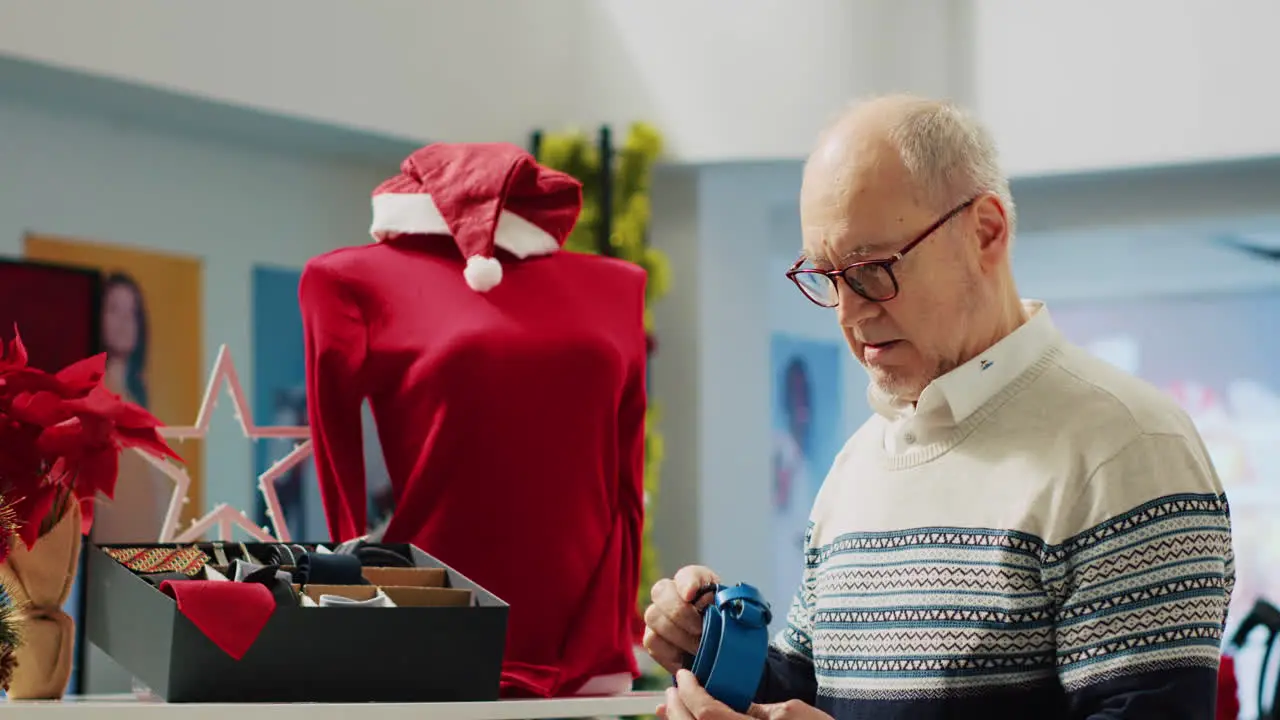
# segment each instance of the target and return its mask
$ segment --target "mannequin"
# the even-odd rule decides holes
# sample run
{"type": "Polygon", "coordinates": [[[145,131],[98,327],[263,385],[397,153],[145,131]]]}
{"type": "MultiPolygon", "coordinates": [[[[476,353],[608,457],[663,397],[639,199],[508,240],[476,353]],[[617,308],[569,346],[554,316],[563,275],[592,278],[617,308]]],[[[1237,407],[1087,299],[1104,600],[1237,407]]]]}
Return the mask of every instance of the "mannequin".
{"type": "Polygon", "coordinates": [[[638,674],[633,653],[642,523],[645,391],[644,270],[628,262],[560,250],[581,209],[581,186],[569,176],[539,166],[525,151],[507,144],[434,144],[409,155],[400,172],[373,192],[373,244],[336,250],[308,262],[299,287],[306,342],[308,404],[319,483],[332,539],[341,543],[366,533],[366,491],[361,439],[361,401],[369,399],[395,497],[395,513],[384,531],[385,542],[413,542],[510,604],[502,693],[506,698],[625,692],[638,674]]]}

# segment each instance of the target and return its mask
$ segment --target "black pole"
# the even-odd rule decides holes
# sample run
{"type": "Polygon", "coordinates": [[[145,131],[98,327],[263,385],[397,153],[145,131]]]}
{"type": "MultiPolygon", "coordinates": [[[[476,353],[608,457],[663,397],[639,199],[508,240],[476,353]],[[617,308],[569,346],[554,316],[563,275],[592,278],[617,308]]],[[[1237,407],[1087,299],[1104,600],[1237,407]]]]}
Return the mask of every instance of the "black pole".
{"type": "Polygon", "coordinates": [[[601,254],[611,257],[615,255],[611,243],[613,208],[613,151],[609,126],[602,126],[599,132],[599,153],[600,161],[599,165],[600,211],[598,245],[601,254]]]}
{"type": "Polygon", "coordinates": [[[531,133],[530,140],[530,152],[536,160],[539,155],[543,137],[543,132],[540,130],[536,130],[531,133]]]}

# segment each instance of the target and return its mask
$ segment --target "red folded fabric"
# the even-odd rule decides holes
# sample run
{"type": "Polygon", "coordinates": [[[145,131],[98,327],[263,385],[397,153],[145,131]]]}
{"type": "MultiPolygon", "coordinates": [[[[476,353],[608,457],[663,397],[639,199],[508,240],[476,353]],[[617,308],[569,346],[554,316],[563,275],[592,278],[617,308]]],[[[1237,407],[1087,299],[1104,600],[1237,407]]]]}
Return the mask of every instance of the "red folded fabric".
{"type": "Polygon", "coordinates": [[[171,581],[166,580],[160,586],[160,591],[174,598],[179,611],[221,649],[236,660],[242,659],[270,618],[276,607],[275,599],[268,588],[263,584],[197,580],[171,581]]]}

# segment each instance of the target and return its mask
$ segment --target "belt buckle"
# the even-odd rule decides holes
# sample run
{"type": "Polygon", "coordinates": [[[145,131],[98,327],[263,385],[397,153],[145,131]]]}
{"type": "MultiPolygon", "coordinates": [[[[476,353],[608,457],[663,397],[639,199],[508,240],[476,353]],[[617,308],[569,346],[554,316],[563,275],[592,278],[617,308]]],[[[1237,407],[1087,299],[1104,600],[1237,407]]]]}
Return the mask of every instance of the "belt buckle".
{"type": "Polygon", "coordinates": [[[743,583],[734,586],[722,587],[716,593],[715,603],[722,613],[739,623],[755,628],[764,628],[772,622],[772,610],[756,587],[743,583]]]}

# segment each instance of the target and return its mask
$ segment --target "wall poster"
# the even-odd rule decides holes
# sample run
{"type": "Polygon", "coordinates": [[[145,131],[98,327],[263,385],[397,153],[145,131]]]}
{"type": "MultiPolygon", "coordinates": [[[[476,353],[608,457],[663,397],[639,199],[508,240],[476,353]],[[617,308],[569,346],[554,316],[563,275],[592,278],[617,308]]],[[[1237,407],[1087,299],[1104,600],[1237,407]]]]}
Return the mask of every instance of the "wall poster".
{"type": "MultiPolygon", "coordinates": [[[[196,417],[204,390],[202,262],[196,258],[142,248],[54,236],[30,234],[25,237],[25,255],[29,260],[46,261],[95,270],[101,274],[100,346],[107,355],[107,388],[146,408],[167,425],[187,425],[196,417]]],[[[98,501],[92,535],[95,542],[154,542],[159,534],[173,491],[173,481],[136,454],[123,454],[114,499],[98,501]]],[[[202,442],[188,440],[177,443],[174,449],[183,457],[191,479],[188,503],[180,520],[183,526],[202,514],[204,465],[202,442]]]]}
{"type": "MultiPolygon", "coordinates": [[[[299,270],[259,266],[254,268],[252,285],[253,331],[253,412],[257,421],[266,425],[303,426],[308,424],[305,388],[305,360],[302,325],[298,299],[299,270]]],[[[276,488],[291,538],[300,542],[329,540],[314,474],[314,462],[308,460],[298,465],[277,481],[276,488]]],[[[296,441],[289,439],[264,439],[255,446],[255,477],[291,451],[296,441]]],[[[261,525],[270,526],[264,499],[255,486],[253,520],[261,525]]]]}
{"type": "Polygon", "coordinates": [[[765,589],[767,599],[784,613],[802,578],[803,564],[803,541],[813,503],[828,470],[847,438],[844,419],[843,358],[847,351],[840,340],[820,340],[775,333],[771,339],[771,422],[773,439],[771,500],[773,521],[774,571],[771,587],[765,589]]]}
{"type": "MultiPolygon", "coordinates": [[[[303,327],[298,299],[298,289],[301,273],[294,269],[260,266],[254,269],[252,306],[254,315],[253,338],[254,355],[253,413],[262,424],[296,426],[308,425],[303,327]]],[[[295,467],[277,483],[277,491],[292,539],[302,542],[330,540],[323,506],[316,478],[314,461],[308,460],[295,467]]],[[[366,471],[366,485],[369,496],[369,528],[375,527],[389,510],[389,483],[371,415],[366,402],[364,410],[366,471]]],[[[293,448],[294,440],[262,440],[256,448],[254,476],[265,471],[270,464],[286,456],[293,448]]],[[[254,487],[255,509],[252,518],[259,524],[268,525],[264,499],[254,487]]]]}

